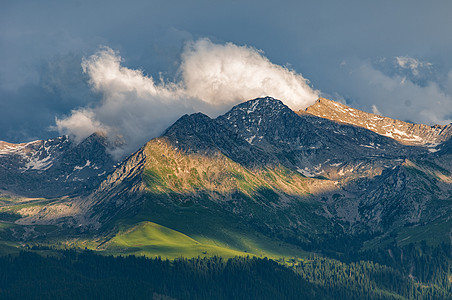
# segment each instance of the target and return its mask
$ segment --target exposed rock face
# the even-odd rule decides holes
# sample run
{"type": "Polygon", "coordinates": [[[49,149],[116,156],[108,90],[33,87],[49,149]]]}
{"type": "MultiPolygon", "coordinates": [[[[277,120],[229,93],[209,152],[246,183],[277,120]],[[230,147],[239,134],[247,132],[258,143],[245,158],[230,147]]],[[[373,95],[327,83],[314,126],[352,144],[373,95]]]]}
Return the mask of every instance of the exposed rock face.
{"type": "Polygon", "coordinates": [[[334,101],[323,98],[319,98],[316,103],[305,109],[296,113],[303,115],[308,114],[342,123],[349,124],[365,128],[380,134],[394,139],[404,144],[409,145],[435,146],[449,139],[452,135],[452,125],[436,125],[430,126],[422,124],[417,124],[409,123],[361,111],[347,106],[334,101]]]}
{"type": "Polygon", "coordinates": [[[100,134],[94,134],[78,144],[73,143],[67,136],[21,144],[15,144],[0,142],[0,189],[6,192],[29,197],[57,197],[67,195],[88,193],[102,181],[113,170],[114,162],[111,156],[107,152],[107,139],[100,134]]]}
{"type": "Polygon", "coordinates": [[[217,152],[221,152],[235,161],[248,166],[261,165],[276,159],[261,149],[253,146],[229,128],[224,126],[218,119],[214,120],[205,115],[200,113],[183,116],[166,131],[163,136],[169,139],[174,145],[187,153],[195,153],[207,155],[212,155],[217,152]]]}

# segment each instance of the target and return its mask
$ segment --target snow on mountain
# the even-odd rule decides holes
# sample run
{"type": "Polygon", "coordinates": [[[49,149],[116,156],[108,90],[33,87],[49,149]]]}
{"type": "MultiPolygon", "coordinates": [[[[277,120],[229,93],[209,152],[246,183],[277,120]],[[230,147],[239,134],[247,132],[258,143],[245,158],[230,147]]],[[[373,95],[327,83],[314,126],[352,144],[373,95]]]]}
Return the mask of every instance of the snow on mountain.
{"type": "Polygon", "coordinates": [[[55,197],[69,194],[86,192],[101,181],[106,174],[112,170],[114,162],[107,150],[107,139],[99,134],[94,134],[78,144],[74,143],[66,136],[59,137],[47,140],[40,140],[27,143],[15,144],[0,141],[0,188],[6,192],[26,196],[55,197]]]}

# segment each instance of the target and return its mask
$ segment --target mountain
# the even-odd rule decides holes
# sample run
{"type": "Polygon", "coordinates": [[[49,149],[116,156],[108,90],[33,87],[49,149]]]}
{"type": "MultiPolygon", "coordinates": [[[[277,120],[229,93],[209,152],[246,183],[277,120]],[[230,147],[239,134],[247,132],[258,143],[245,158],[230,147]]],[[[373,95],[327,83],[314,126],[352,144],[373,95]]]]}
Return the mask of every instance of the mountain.
{"type": "Polygon", "coordinates": [[[20,144],[13,144],[0,141],[0,189],[2,193],[30,197],[43,197],[48,198],[87,193],[99,184],[112,171],[115,162],[108,152],[108,143],[106,137],[99,133],[95,133],[79,143],[75,143],[65,136],[47,140],[41,140],[20,144]]]}
{"type": "Polygon", "coordinates": [[[22,144],[0,142],[0,254],[15,254],[1,258],[4,266],[11,271],[4,278],[0,295],[31,295],[29,282],[36,282],[35,289],[67,297],[68,290],[80,299],[80,290],[99,295],[99,286],[115,295],[149,295],[149,282],[155,282],[154,297],[209,298],[199,284],[209,279],[230,291],[232,277],[240,292],[243,288],[243,277],[255,279],[255,289],[260,293],[262,283],[280,279],[268,288],[299,299],[300,293],[291,288],[305,281],[306,297],[314,299],[450,299],[452,258],[451,244],[452,230],[452,143],[449,126],[429,126],[412,124],[368,114],[322,98],[305,111],[295,113],[277,99],[266,97],[245,101],[215,119],[200,113],[182,116],[159,137],[151,140],[117,165],[108,152],[111,146],[104,135],[97,133],[77,144],[65,137],[22,144]],[[294,280],[281,289],[282,270],[294,280]],[[66,276],[68,286],[59,289],[61,276],[66,276]],[[89,290],[83,283],[87,277],[94,284],[89,290]],[[231,268],[239,267],[248,272],[231,273],[231,268]],[[149,277],[149,265],[157,270],[151,272],[158,282],[149,277]],[[131,279],[118,289],[124,277],[131,279]],[[174,284],[174,289],[168,289],[168,282],[174,284]],[[194,272],[180,273],[191,268],[194,272]],[[170,262],[161,258],[175,259],[170,262]]]}
{"type": "Polygon", "coordinates": [[[436,125],[430,126],[422,124],[417,124],[409,123],[358,110],[334,101],[323,98],[319,98],[316,103],[303,110],[296,112],[302,116],[307,114],[335,121],[341,123],[349,124],[368,129],[381,135],[387,136],[407,145],[413,145],[433,147],[451,138],[452,134],[452,124],[446,125],[436,125]]]}
{"type": "Polygon", "coordinates": [[[413,147],[406,147],[391,139],[359,127],[346,125],[326,119],[308,115],[299,116],[278,100],[269,97],[253,100],[240,104],[224,115],[217,118],[220,123],[250,143],[278,157],[280,163],[297,171],[308,177],[319,176],[330,178],[342,177],[340,170],[343,166],[352,164],[357,165],[382,162],[391,159],[400,159],[410,155],[417,155],[423,153],[424,149],[413,147]]]}
{"type": "MultiPolygon", "coordinates": [[[[213,119],[201,113],[182,116],[160,137],[150,141],[120,164],[90,193],[36,204],[31,208],[15,205],[9,207],[20,218],[15,221],[16,226],[33,226],[34,234],[28,231],[16,236],[42,238],[48,234],[39,231],[40,226],[55,226],[57,232],[64,229],[67,235],[77,239],[96,237],[96,248],[117,253],[165,253],[170,256],[179,253],[219,253],[233,255],[246,252],[261,255],[284,255],[310,249],[315,250],[346,251],[381,245],[394,240],[405,244],[425,239],[433,243],[447,241],[452,228],[448,220],[452,207],[452,172],[450,140],[443,142],[432,152],[430,135],[426,135],[426,142],[411,146],[363,127],[305,113],[297,114],[278,100],[266,96],[239,104],[223,115],[213,119]],[[168,242],[177,237],[182,243],[168,242]],[[162,243],[169,243],[160,251],[162,243]]],[[[446,138],[439,134],[436,142],[446,138]]],[[[83,166],[84,158],[75,166],[83,166]]]]}

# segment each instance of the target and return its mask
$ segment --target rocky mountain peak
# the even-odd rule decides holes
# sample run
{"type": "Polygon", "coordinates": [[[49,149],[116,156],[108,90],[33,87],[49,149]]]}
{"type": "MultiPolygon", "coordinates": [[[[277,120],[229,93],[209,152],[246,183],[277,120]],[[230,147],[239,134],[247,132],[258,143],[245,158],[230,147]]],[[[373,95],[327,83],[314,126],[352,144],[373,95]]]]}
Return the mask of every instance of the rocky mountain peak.
{"type": "Polygon", "coordinates": [[[250,123],[254,121],[261,122],[270,119],[278,117],[285,114],[293,114],[293,112],[281,101],[271,97],[267,97],[263,98],[258,98],[244,102],[235,106],[228,112],[224,115],[220,117],[221,119],[225,118],[229,120],[234,119],[248,119],[250,123]]]}
{"type": "Polygon", "coordinates": [[[251,144],[264,146],[265,144],[269,144],[284,142],[288,136],[293,136],[295,130],[297,132],[303,131],[306,136],[310,136],[313,132],[309,123],[304,122],[288,107],[281,101],[270,97],[264,97],[251,100],[240,104],[232,108],[230,111],[216,119],[219,123],[233,131],[251,144]]]}
{"type": "Polygon", "coordinates": [[[186,134],[192,134],[200,130],[204,127],[209,125],[211,123],[212,119],[206,115],[202,113],[195,113],[190,115],[186,114],[181,117],[171,126],[167,129],[164,135],[171,135],[177,132],[182,131],[186,134]]]}
{"type": "Polygon", "coordinates": [[[209,155],[213,155],[220,152],[224,154],[235,161],[239,162],[246,165],[252,165],[264,159],[262,151],[252,147],[238,134],[223,124],[217,119],[213,119],[201,113],[196,113],[189,115],[184,115],[171,126],[162,136],[168,140],[176,149],[180,149],[187,153],[196,153],[209,155]]]}
{"type": "Polygon", "coordinates": [[[176,146],[181,145],[187,149],[183,150],[192,151],[200,148],[204,148],[205,139],[209,137],[209,135],[214,136],[218,128],[216,128],[215,123],[211,118],[204,114],[200,113],[196,113],[189,115],[184,115],[180,118],[171,126],[170,126],[162,136],[166,137],[176,146]]]}

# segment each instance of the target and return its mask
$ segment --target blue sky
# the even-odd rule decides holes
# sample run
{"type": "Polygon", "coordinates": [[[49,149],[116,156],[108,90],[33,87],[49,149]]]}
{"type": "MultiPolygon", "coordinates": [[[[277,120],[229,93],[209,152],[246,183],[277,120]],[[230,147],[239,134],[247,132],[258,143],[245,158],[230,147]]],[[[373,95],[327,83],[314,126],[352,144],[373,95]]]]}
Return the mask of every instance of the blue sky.
{"type": "MultiPolygon", "coordinates": [[[[120,136],[140,135],[139,139],[130,139],[132,148],[157,135],[181,114],[201,110],[212,116],[224,112],[242,97],[271,93],[288,98],[287,102],[293,109],[306,107],[313,95],[321,95],[367,111],[414,122],[447,124],[452,120],[452,17],[452,1],[176,1],[45,1],[3,1],[0,5],[0,133],[0,140],[16,142],[45,138],[67,133],[82,137],[92,129],[104,129],[120,136]],[[196,66],[216,65],[216,57],[227,65],[230,60],[237,59],[237,55],[247,58],[236,62],[246,67],[269,75],[266,86],[261,88],[256,81],[261,77],[248,74],[240,80],[249,83],[244,93],[224,86],[208,95],[203,91],[218,81],[209,81],[209,69],[201,74],[195,70],[196,66]],[[121,78],[107,83],[99,72],[106,69],[101,63],[118,61],[121,78]],[[123,85],[128,73],[135,75],[131,85],[147,85],[151,76],[158,91],[154,95],[142,86],[118,90],[115,84],[123,85]],[[289,99],[307,92],[307,99],[299,102],[289,99]],[[283,93],[278,87],[292,86],[296,82],[290,93],[283,93]],[[194,85],[194,81],[203,81],[206,85],[194,85]],[[123,106],[112,108],[120,100],[123,106]],[[209,62],[202,62],[204,57],[211,58],[209,62]],[[234,95],[230,102],[225,95],[234,95]]],[[[228,80],[231,87],[238,83],[228,80]]]]}

